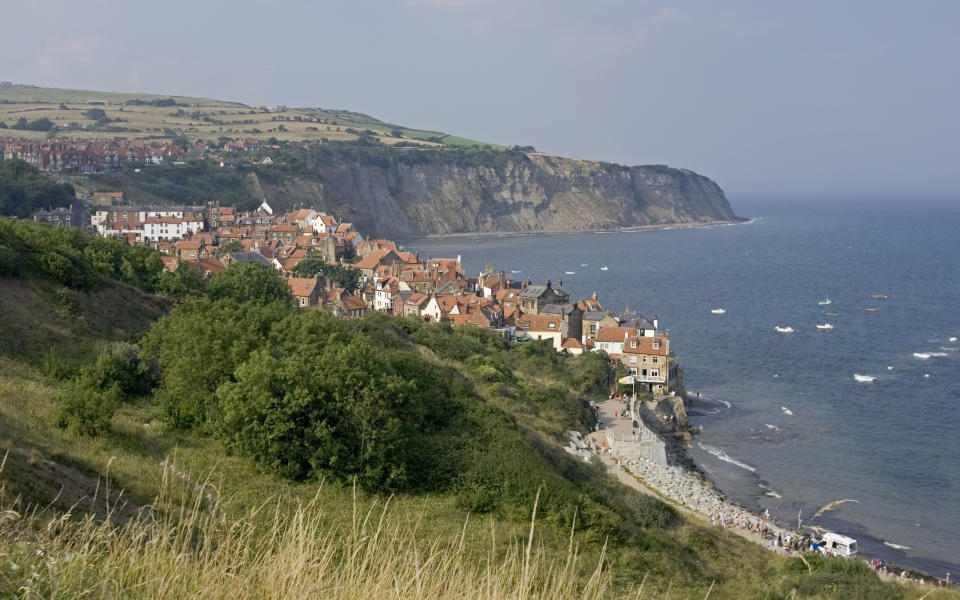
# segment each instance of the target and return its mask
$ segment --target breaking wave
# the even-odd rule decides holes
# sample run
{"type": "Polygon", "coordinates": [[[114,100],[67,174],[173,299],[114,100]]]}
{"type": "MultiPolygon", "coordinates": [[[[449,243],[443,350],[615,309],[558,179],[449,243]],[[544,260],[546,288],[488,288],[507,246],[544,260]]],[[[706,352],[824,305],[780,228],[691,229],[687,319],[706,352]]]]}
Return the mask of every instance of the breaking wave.
{"type": "Polygon", "coordinates": [[[903,551],[911,550],[911,547],[897,544],[886,541],[884,541],[883,544],[891,548],[903,551]]]}
{"type": "Polygon", "coordinates": [[[765,423],[764,425],[769,429],[770,429],[776,432],[780,432],[781,428],[773,424],[771,424],[765,423]]]}
{"type": "Polygon", "coordinates": [[[784,413],[785,414],[791,416],[795,415],[794,414],[790,409],[784,406],[781,407],[781,408],[784,413]]]}
{"type": "Polygon", "coordinates": [[[757,472],[755,468],[749,465],[731,457],[722,450],[713,446],[697,443],[701,448],[718,459],[729,463],[754,473],[757,472]]]}

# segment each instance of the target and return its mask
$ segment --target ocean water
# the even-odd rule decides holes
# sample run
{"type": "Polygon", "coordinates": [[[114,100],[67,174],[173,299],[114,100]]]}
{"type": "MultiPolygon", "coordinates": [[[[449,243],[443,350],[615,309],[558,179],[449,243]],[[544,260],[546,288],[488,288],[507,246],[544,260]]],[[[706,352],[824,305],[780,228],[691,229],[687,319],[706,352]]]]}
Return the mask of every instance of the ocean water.
{"type": "Polygon", "coordinates": [[[815,525],[856,537],[866,553],[939,576],[960,571],[960,343],[949,339],[960,336],[960,200],[755,198],[732,202],[738,214],[756,218],[751,224],[619,233],[511,235],[407,241],[405,247],[438,257],[461,254],[466,271],[474,276],[488,262],[520,279],[561,281],[573,297],[596,293],[607,309],[622,310],[627,306],[650,317],[658,315],[681,361],[687,388],[702,394],[690,418],[703,429],[689,451],[722,491],[750,508],[767,510],[789,524],[815,525]],[[837,500],[850,500],[814,519],[817,509],[837,500]],[[814,326],[830,321],[835,329],[821,332],[814,326]],[[793,327],[793,334],[776,333],[775,326],[793,327]],[[726,309],[725,315],[710,314],[717,306],[726,309]]]}

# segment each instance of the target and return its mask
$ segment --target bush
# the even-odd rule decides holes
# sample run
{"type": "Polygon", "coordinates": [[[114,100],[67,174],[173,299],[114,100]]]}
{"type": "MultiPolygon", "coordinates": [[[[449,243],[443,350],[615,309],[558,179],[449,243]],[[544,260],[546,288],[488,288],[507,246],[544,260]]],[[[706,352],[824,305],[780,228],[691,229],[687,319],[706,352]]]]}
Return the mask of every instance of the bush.
{"type": "Polygon", "coordinates": [[[62,427],[70,427],[85,435],[96,435],[107,430],[115,412],[122,402],[122,394],[118,386],[112,385],[106,388],[100,387],[94,378],[86,374],[82,374],[64,386],[58,401],[58,425],[62,427]]]}

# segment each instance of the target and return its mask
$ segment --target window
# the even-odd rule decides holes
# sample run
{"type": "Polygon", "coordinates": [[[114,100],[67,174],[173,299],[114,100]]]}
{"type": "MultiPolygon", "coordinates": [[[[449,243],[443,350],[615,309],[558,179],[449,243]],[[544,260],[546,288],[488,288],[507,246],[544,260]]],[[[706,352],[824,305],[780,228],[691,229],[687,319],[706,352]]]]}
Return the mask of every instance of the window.
{"type": "Polygon", "coordinates": [[[654,364],[658,363],[658,357],[653,357],[652,360],[654,364]]]}
{"type": "Polygon", "coordinates": [[[548,328],[553,329],[555,329],[556,325],[556,324],[552,322],[548,324],[548,328]]]}
{"type": "Polygon", "coordinates": [[[630,347],[632,348],[636,348],[637,346],[637,342],[634,340],[630,342],[630,347]]]}
{"type": "Polygon", "coordinates": [[[659,375],[659,371],[655,369],[654,369],[650,371],[650,376],[653,377],[658,377],[659,375]]]}
{"type": "Polygon", "coordinates": [[[655,349],[659,349],[660,347],[660,342],[658,341],[654,341],[652,344],[652,348],[655,349]]]}
{"type": "Polygon", "coordinates": [[[645,356],[642,357],[642,362],[645,363],[647,362],[647,357],[645,356]]]}

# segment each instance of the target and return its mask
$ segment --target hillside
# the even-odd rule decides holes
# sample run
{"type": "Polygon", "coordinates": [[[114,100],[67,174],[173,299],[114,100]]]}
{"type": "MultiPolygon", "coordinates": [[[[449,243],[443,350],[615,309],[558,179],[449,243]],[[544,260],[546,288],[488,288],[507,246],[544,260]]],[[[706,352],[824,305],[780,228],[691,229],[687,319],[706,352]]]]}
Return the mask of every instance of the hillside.
{"type": "Polygon", "coordinates": [[[383,143],[413,142],[425,145],[480,146],[484,143],[439,132],[416,129],[388,123],[367,115],[346,110],[316,108],[272,107],[253,107],[237,102],[228,102],[202,98],[140,93],[122,93],[61,89],[14,85],[0,87],[0,119],[10,130],[2,133],[21,137],[43,139],[49,132],[13,128],[21,118],[31,121],[46,118],[54,124],[53,132],[58,136],[85,139],[110,138],[118,135],[133,139],[182,137],[189,141],[249,137],[287,141],[355,140],[364,132],[368,132],[383,143]],[[93,108],[102,109],[103,115],[98,120],[84,113],[93,108]]]}

